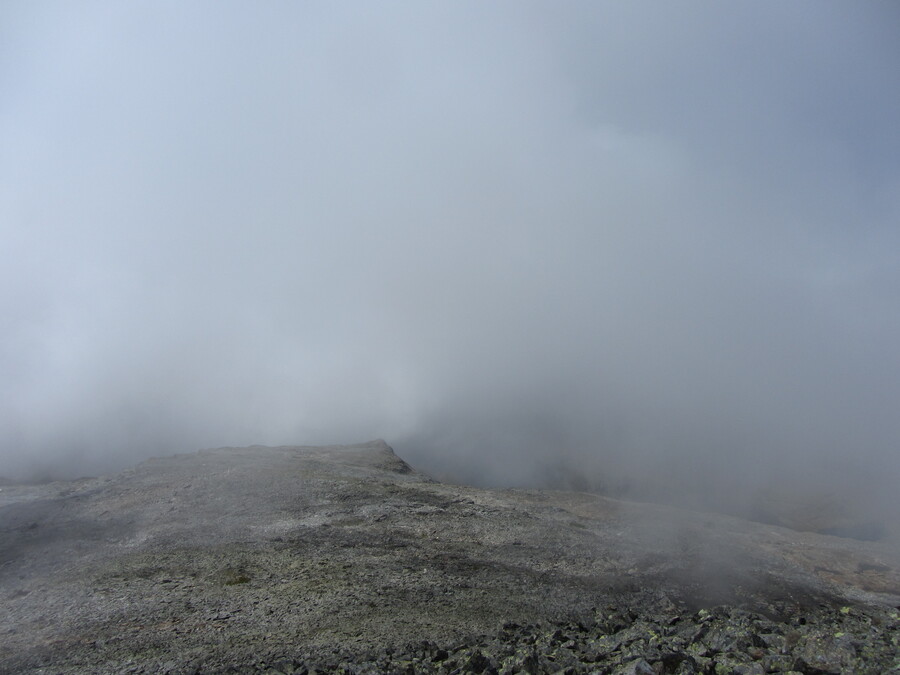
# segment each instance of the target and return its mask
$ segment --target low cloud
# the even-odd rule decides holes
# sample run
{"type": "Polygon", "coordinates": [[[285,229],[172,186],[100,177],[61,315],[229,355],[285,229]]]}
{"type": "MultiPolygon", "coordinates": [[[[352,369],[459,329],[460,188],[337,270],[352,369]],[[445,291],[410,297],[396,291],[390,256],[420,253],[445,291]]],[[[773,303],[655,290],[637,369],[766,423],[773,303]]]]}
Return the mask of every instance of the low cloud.
{"type": "Polygon", "coordinates": [[[897,509],[900,378],[900,284],[899,95],[894,10],[876,6],[810,13],[772,3],[729,9],[573,6],[559,13],[541,5],[361,8],[245,8],[231,3],[184,8],[158,3],[72,11],[19,4],[5,9],[0,124],[0,260],[0,474],[70,476],[116,470],[147,456],[219,445],[351,442],[384,436],[412,463],[445,478],[497,485],[565,485],[702,505],[793,485],[845,491],[851,500],[897,509]]]}

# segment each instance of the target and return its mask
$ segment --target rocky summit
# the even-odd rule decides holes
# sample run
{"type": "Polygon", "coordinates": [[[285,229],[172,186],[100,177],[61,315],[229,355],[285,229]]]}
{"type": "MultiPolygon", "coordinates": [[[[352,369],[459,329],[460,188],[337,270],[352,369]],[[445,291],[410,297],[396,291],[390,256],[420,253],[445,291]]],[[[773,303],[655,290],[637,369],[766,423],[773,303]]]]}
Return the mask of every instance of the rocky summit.
{"type": "Polygon", "coordinates": [[[224,448],[148,461],[117,476],[37,485],[0,485],[0,673],[601,673],[900,673],[900,554],[895,544],[810,533],[723,516],[605,498],[594,494],[523,490],[488,490],[438,483],[412,469],[382,441],[353,446],[224,448]]]}

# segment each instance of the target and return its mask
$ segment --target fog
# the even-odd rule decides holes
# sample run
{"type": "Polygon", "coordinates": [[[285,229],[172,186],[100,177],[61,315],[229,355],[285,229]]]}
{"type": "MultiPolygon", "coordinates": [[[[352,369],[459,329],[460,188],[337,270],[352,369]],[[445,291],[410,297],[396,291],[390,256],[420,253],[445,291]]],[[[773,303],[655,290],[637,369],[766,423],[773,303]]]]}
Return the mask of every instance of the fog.
{"type": "Polygon", "coordinates": [[[900,8],[889,3],[450,3],[26,2],[4,2],[0,15],[0,475],[22,478],[77,476],[115,471],[149,456],[223,445],[345,443],[384,437],[409,462],[441,478],[491,485],[564,486],[704,505],[780,486],[799,491],[839,491],[869,508],[897,508],[900,435],[900,8]]]}

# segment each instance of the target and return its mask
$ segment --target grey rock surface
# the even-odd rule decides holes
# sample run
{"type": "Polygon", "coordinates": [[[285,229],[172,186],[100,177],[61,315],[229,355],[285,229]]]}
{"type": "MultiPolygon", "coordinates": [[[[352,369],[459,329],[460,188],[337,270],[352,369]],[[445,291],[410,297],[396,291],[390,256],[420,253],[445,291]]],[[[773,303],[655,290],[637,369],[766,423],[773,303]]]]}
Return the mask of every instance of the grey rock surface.
{"type": "Polygon", "coordinates": [[[894,545],[806,533],[717,515],[614,500],[591,494],[522,490],[486,490],[438,483],[408,467],[382,440],[357,446],[227,448],[152,460],[114,477],[37,485],[3,485],[0,494],[0,673],[426,672],[672,672],[887,672],[900,667],[897,643],[900,555],[894,545]]]}

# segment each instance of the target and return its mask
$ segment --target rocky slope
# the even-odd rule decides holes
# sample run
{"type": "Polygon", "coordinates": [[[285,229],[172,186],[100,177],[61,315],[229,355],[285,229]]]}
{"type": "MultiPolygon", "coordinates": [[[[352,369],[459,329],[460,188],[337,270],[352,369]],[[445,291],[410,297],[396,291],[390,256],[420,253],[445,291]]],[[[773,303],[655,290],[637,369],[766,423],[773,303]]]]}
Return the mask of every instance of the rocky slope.
{"type": "Polygon", "coordinates": [[[0,500],[0,673],[422,672],[631,673],[899,672],[900,552],[890,544],[803,533],[722,516],[607,499],[591,494],[511,490],[491,491],[437,483],[411,469],[382,441],[357,446],[227,448],[149,461],[116,477],[37,485],[2,485],[0,500]]]}

